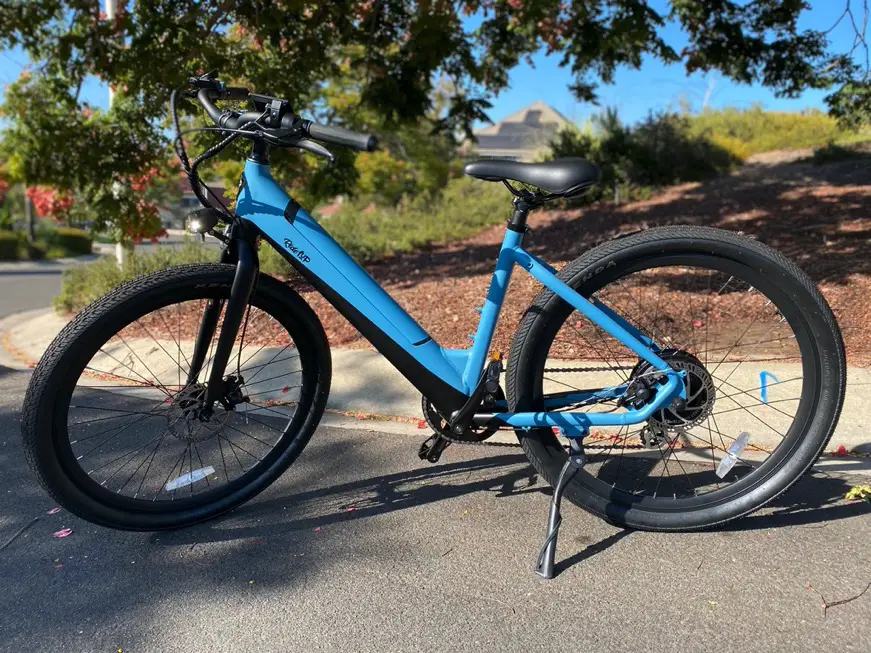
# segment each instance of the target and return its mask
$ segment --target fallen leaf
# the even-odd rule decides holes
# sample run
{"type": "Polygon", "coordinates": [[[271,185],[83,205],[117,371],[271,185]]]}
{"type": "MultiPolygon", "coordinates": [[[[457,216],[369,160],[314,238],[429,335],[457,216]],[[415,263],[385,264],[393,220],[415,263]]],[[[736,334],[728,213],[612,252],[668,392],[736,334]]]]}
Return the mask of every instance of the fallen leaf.
{"type": "Polygon", "coordinates": [[[846,500],[863,500],[871,502],[871,485],[858,485],[849,490],[845,497],[846,500]]]}
{"type": "Polygon", "coordinates": [[[64,538],[69,536],[73,534],[73,530],[69,528],[65,528],[53,533],[52,537],[58,539],[64,538]]]}

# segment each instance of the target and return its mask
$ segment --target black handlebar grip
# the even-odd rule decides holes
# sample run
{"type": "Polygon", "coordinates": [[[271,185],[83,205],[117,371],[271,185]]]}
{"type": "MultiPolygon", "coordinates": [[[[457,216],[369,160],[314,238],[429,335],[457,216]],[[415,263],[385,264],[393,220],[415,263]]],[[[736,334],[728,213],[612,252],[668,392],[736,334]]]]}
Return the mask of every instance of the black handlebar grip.
{"type": "Polygon", "coordinates": [[[357,133],[343,128],[323,125],[312,122],[308,122],[304,128],[308,135],[313,139],[351,148],[362,151],[366,151],[370,152],[375,150],[378,143],[377,139],[374,135],[357,133]]]}

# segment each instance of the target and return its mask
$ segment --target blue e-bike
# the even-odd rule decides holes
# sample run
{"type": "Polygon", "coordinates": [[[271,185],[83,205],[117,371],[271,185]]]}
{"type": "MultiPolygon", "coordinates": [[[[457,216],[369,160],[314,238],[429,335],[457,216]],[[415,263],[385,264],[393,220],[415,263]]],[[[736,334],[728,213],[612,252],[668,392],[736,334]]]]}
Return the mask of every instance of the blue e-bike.
{"type": "MultiPolygon", "coordinates": [[[[691,226],[653,228],[622,236],[587,250],[559,271],[523,247],[529,213],[549,200],[581,195],[599,179],[598,167],[578,158],[536,163],[484,159],[465,166],[466,175],[503,184],[513,193],[513,208],[470,348],[443,348],[329,235],[328,230],[282,189],[270,175],[269,150],[289,146],[332,159],[324,144],[371,152],[375,137],[308,121],[295,114],[288,101],[225,86],[212,74],[192,79],[186,93],[198,100],[224,140],[190,161],[179,130],[178,153],[203,208],[191,214],[190,227],[224,241],[220,263],[177,266],[124,283],[80,312],[55,339],[35,370],[25,400],[22,427],[27,458],[47,491],[70,512],[107,527],[138,530],[177,528],[232,509],[268,486],[294,462],[322,419],[330,389],[331,354],[323,326],[303,296],[314,289],[333,305],[422,395],[422,413],[434,433],[420,448],[419,457],[435,463],[450,443],[484,441],[500,429],[514,431],[533,466],[554,488],[547,535],[537,566],[540,575],[552,576],[561,496],[620,526],[665,531],[703,528],[748,514],[785,491],[817,460],[835,428],[843,400],[846,363],[841,335],[831,310],[811,280],[784,256],[753,240],[731,232],[691,226]],[[240,138],[252,141],[233,211],[212,198],[196,172],[200,164],[240,138]],[[523,270],[544,287],[519,320],[507,360],[490,348],[514,268],[523,270]],[[286,284],[259,271],[258,243],[274,248],[293,267],[297,280],[286,284]],[[252,109],[241,113],[214,105],[219,100],[248,100],[252,109]]],[[[171,107],[178,130],[175,93],[171,107]]]]}

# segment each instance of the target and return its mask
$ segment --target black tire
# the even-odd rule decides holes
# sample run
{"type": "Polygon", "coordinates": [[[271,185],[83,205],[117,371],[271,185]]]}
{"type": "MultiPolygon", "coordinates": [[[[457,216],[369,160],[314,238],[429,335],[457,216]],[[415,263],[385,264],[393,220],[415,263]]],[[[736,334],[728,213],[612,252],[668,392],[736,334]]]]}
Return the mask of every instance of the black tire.
{"type": "MultiPolygon", "coordinates": [[[[109,527],[128,530],[156,530],[183,527],[221,514],[252,498],[276,480],[295,460],[311,437],[323,414],[330,388],[331,370],[330,352],[325,333],[315,313],[297,293],[271,277],[260,274],[249,305],[273,320],[274,331],[290,337],[300,369],[299,394],[291,416],[282,414],[288,425],[275,429],[275,443],[248,470],[242,461],[234,478],[227,472],[225,484],[197,494],[171,501],[150,501],[115,493],[90,478],[73,454],[68,431],[77,425],[67,422],[70,403],[90,362],[114,336],[133,323],[187,300],[203,302],[228,298],[236,267],[222,264],[184,266],[163,270],[123,284],[79,313],[54,340],[35,369],[25,396],[22,423],[24,450],[28,461],[43,487],[64,508],[86,520],[109,527]]],[[[83,386],[97,389],[106,396],[108,392],[101,386],[83,386]]],[[[191,441],[187,445],[193,469],[191,441]]],[[[185,471],[184,457],[178,472],[185,471]]],[[[180,425],[171,432],[184,431],[180,425]]],[[[239,340],[240,353],[245,342],[239,340]]],[[[182,352],[179,344],[179,367],[182,352]]]]}
{"type": "MultiPolygon", "coordinates": [[[[782,322],[794,331],[795,346],[801,355],[802,387],[793,422],[780,443],[764,462],[723,488],[694,497],[657,497],[656,491],[643,495],[596,478],[596,471],[580,471],[566,489],[566,496],[574,503],[618,526],[657,531],[693,530],[723,523],[754,511],[786,491],[813,465],[830,439],[842,408],[846,379],[846,362],[841,334],[829,306],[811,280],[790,261],[764,245],[740,235],[711,228],[677,226],[652,229],[610,241],[585,253],[560,271],[559,278],[586,297],[648,267],[670,261],[691,266],[706,267],[757,281],[760,295],[773,300],[782,322]]],[[[545,288],[526,312],[515,334],[507,369],[507,393],[510,411],[543,410],[545,360],[558,331],[567,323],[573,308],[545,288]]],[[[516,430],[517,435],[530,462],[553,486],[567,457],[564,446],[550,429],[516,430]]],[[[711,431],[711,465],[714,461],[714,435],[711,431]]],[[[687,361],[695,360],[688,352],[687,361]]]]}

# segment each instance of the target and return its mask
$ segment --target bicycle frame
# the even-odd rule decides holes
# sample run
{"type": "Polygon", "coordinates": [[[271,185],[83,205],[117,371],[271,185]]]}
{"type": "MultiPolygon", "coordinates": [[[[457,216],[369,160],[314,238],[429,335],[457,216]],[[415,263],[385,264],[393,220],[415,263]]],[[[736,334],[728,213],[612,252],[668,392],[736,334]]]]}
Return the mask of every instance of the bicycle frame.
{"type": "Polygon", "coordinates": [[[559,394],[544,406],[545,410],[533,412],[509,412],[504,402],[497,405],[499,413],[475,416],[477,421],[523,428],[559,427],[569,436],[583,436],[591,426],[625,425],[643,422],[678,396],[686,397],[682,376],[657,355],[658,346],[602,303],[582,297],[557,277],[553,267],[522,249],[523,233],[507,229],[471,348],[465,349],[442,348],[329,234],[312,216],[289,196],[272,178],[268,164],[247,160],[235,211],[246,227],[253,227],[388,359],[443,415],[451,416],[467,402],[482,376],[498,318],[514,267],[519,266],[636,354],[666,375],[667,383],[657,386],[655,399],[645,407],[613,413],[551,412],[556,408],[620,397],[626,390],[626,384],[595,390],[559,394]]]}

